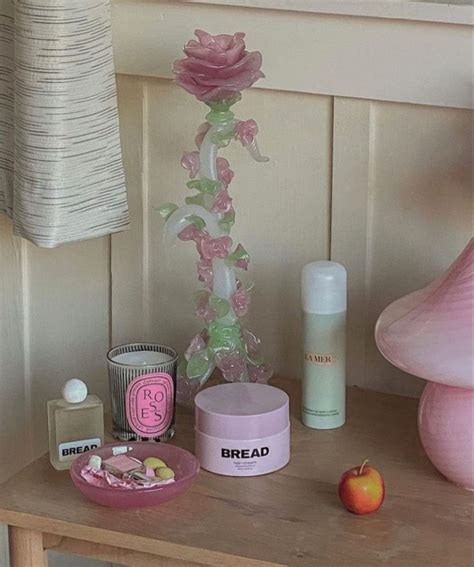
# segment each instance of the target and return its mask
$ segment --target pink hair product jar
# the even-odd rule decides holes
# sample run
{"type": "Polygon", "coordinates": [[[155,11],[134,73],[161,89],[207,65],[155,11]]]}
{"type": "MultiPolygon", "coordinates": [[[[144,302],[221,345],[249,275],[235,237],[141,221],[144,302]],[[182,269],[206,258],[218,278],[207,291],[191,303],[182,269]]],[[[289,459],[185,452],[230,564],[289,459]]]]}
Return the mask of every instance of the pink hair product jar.
{"type": "Polygon", "coordinates": [[[269,473],[284,467],[290,461],[290,438],[289,397],[283,390],[269,385],[250,383],[229,383],[208,388],[198,393],[195,398],[195,452],[202,468],[215,473],[230,476],[255,476],[269,473]]]}

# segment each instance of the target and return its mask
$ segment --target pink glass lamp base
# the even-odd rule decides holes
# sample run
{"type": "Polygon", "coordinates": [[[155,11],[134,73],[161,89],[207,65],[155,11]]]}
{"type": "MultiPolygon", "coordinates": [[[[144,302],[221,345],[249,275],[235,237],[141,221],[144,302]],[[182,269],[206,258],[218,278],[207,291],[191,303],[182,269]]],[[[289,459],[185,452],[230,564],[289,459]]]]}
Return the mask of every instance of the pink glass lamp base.
{"type": "Polygon", "coordinates": [[[463,488],[474,491],[474,390],[458,388],[436,383],[428,382],[421,397],[418,412],[418,423],[420,439],[429,458],[435,467],[448,479],[455,484],[463,488]]]}
{"type": "Polygon", "coordinates": [[[473,355],[474,277],[474,238],[467,246],[444,274],[426,287],[395,301],[382,312],[376,326],[375,335],[377,346],[385,358],[395,366],[413,375],[429,380],[421,397],[418,414],[419,435],[426,452],[432,463],[447,479],[464,488],[474,491],[474,388],[473,355]]]}

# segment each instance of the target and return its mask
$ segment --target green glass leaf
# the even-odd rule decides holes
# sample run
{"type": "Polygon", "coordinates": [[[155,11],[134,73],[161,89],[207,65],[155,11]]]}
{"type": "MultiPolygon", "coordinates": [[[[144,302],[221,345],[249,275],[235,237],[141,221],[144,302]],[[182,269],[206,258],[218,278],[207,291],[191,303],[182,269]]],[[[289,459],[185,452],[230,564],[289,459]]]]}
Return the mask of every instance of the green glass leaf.
{"type": "Polygon", "coordinates": [[[235,251],[226,258],[225,262],[228,266],[232,266],[233,265],[237,262],[241,260],[249,262],[248,261],[250,260],[250,256],[243,246],[240,244],[236,247],[235,251]]]}
{"type": "Polygon", "coordinates": [[[200,191],[201,189],[201,180],[197,179],[186,182],[186,186],[190,189],[196,189],[200,191]]]}
{"type": "Polygon", "coordinates": [[[231,231],[232,226],[228,223],[226,223],[221,220],[218,223],[222,231],[227,235],[229,235],[231,231]]]}
{"type": "Polygon", "coordinates": [[[248,281],[250,282],[246,282],[245,287],[245,288],[248,293],[252,292],[255,287],[255,283],[252,281],[248,281]]]}
{"type": "Polygon", "coordinates": [[[235,222],[235,212],[236,211],[232,210],[225,214],[223,218],[218,221],[218,223],[221,229],[225,231],[226,233],[230,233],[230,231],[235,222]]]}
{"type": "Polygon", "coordinates": [[[224,299],[212,294],[209,298],[209,303],[210,307],[214,309],[217,313],[217,317],[219,318],[223,317],[229,313],[230,309],[230,305],[228,301],[224,299]]]}
{"type": "Polygon", "coordinates": [[[177,376],[180,377],[186,377],[187,375],[187,369],[188,363],[185,358],[182,358],[179,363],[177,369],[177,376]]]}
{"type": "Polygon", "coordinates": [[[208,327],[208,333],[209,337],[208,346],[211,351],[215,353],[223,349],[232,351],[236,350],[243,349],[240,325],[239,324],[227,325],[223,325],[217,321],[213,321],[208,327]]]}
{"type": "Polygon", "coordinates": [[[236,92],[232,97],[226,99],[215,101],[211,101],[205,102],[211,110],[206,116],[207,121],[212,124],[223,124],[232,122],[234,118],[234,113],[230,111],[230,107],[241,100],[242,96],[240,92],[236,92]]]}
{"type": "Polygon", "coordinates": [[[158,210],[159,214],[166,220],[178,209],[178,205],[171,203],[166,203],[162,205],[158,208],[158,210]]]}
{"type": "Polygon", "coordinates": [[[211,137],[211,142],[221,148],[228,146],[230,142],[233,138],[234,134],[233,130],[226,130],[214,133],[211,137]]]}
{"type": "Polygon", "coordinates": [[[214,112],[224,112],[228,111],[231,106],[241,100],[242,96],[240,92],[235,92],[231,97],[218,100],[208,101],[206,103],[209,108],[214,112]]]}
{"type": "Polygon", "coordinates": [[[201,380],[206,374],[209,370],[211,366],[212,362],[209,351],[208,349],[197,352],[191,358],[188,363],[186,372],[188,379],[193,380],[201,380]]]}
{"type": "Polygon", "coordinates": [[[205,195],[203,194],[200,194],[189,197],[186,197],[185,200],[186,204],[191,205],[198,205],[204,207],[205,207],[205,195]]]}
{"type": "Polygon", "coordinates": [[[218,191],[220,184],[218,181],[213,180],[206,178],[191,180],[186,184],[189,189],[195,189],[203,193],[214,195],[218,191]]]}
{"type": "Polygon", "coordinates": [[[203,230],[206,226],[206,224],[204,220],[200,217],[196,215],[191,215],[186,217],[187,220],[192,224],[199,230],[203,230]]]}

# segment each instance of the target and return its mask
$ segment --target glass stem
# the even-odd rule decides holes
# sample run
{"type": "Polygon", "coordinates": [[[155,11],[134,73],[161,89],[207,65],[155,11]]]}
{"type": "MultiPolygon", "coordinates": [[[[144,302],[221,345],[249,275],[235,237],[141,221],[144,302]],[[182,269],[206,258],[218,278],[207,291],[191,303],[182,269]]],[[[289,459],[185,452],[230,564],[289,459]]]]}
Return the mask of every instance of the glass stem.
{"type": "MultiPolygon", "coordinates": [[[[211,125],[202,143],[200,150],[200,179],[206,178],[214,181],[218,181],[217,165],[218,147],[212,140],[213,135],[229,127],[232,121],[232,120],[211,125]]],[[[236,289],[236,280],[234,268],[226,265],[225,260],[218,258],[212,259],[213,277],[213,284],[212,293],[228,301],[236,289]]],[[[213,213],[216,218],[216,225],[222,216],[220,213],[213,213]]],[[[225,232],[221,230],[219,236],[224,236],[225,232]]]]}

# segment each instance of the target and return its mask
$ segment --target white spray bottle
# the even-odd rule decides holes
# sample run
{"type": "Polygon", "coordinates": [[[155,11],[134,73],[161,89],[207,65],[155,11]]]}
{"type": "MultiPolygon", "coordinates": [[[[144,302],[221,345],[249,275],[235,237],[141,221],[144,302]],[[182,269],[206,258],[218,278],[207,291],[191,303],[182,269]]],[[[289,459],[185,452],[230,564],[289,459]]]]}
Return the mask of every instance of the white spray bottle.
{"type": "Polygon", "coordinates": [[[304,345],[304,366],[302,390],[302,420],[305,426],[317,429],[330,429],[340,427],[345,423],[346,365],[346,320],[347,298],[347,274],[345,268],[336,262],[324,261],[317,261],[304,266],[302,274],[302,294],[304,345]]]}

